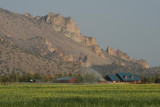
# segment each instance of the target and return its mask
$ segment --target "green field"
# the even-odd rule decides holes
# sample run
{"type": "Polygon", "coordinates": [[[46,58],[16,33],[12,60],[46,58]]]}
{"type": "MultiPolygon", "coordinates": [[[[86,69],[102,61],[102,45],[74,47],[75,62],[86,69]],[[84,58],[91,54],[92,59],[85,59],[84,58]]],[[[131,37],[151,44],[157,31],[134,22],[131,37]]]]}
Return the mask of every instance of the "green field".
{"type": "Polygon", "coordinates": [[[12,84],[5,86],[1,86],[0,84],[0,107],[32,107],[105,107],[116,106],[135,107],[133,106],[140,107],[160,107],[160,84],[26,84],[22,83],[24,84],[12,84]]]}

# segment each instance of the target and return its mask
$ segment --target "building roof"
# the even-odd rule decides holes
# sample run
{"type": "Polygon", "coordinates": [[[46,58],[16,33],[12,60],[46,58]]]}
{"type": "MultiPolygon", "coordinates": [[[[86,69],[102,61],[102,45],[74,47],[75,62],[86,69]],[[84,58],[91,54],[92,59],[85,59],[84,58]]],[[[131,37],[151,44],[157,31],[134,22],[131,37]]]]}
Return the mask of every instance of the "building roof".
{"type": "Polygon", "coordinates": [[[111,81],[120,81],[120,80],[117,75],[109,74],[108,77],[109,79],[110,77],[111,81]]]}
{"type": "Polygon", "coordinates": [[[35,79],[32,81],[40,81],[40,79],[35,79]]]}
{"type": "Polygon", "coordinates": [[[123,81],[141,81],[141,78],[137,75],[129,73],[117,73],[117,76],[123,81]],[[126,75],[127,78],[125,78],[126,75]],[[130,77],[134,76],[133,77],[133,78],[130,77]]]}
{"type": "Polygon", "coordinates": [[[55,80],[56,81],[69,81],[73,79],[75,77],[71,77],[67,76],[69,77],[62,77],[55,80]]]}

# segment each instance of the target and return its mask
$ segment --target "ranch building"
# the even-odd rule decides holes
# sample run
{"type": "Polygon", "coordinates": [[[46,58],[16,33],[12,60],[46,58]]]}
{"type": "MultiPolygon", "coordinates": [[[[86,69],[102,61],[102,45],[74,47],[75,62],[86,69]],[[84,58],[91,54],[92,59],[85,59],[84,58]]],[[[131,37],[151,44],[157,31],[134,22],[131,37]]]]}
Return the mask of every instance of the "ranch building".
{"type": "Polygon", "coordinates": [[[121,83],[119,82],[124,83],[141,83],[142,80],[138,75],[130,73],[116,73],[118,74],[113,75],[115,74],[110,74],[106,76],[106,80],[109,82],[116,83],[121,83]]]}

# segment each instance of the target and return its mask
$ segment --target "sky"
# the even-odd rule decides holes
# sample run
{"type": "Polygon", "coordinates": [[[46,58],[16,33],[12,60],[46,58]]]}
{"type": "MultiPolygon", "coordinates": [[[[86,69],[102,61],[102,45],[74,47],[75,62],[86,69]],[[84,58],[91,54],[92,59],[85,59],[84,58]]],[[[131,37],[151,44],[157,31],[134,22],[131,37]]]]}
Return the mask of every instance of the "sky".
{"type": "Polygon", "coordinates": [[[88,36],[94,36],[97,40],[101,48],[106,49],[108,45],[116,49],[119,49],[129,54],[132,58],[141,59],[146,59],[151,66],[160,66],[160,8],[160,0],[0,0],[0,8],[6,9],[20,14],[30,13],[34,16],[42,16],[46,15],[51,12],[58,13],[56,14],[61,14],[66,17],[71,17],[77,24],[80,28],[81,34],[88,36]]]}

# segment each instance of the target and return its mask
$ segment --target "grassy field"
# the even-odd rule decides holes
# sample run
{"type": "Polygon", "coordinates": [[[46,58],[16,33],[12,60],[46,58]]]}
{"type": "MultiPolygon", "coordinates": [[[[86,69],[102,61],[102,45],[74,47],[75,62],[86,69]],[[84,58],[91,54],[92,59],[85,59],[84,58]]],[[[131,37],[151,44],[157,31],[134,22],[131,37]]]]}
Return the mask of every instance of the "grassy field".
{"type": "Polygon", "coordinates": [[[80,85],[74,84],[9,84],[11,85],[4,86],[0,86],[0,107],[53,107],[105,107],[116,106],[135,107],[133,106],[140,107],[160,107],[160,84],[78,84],[80,85]]]}

